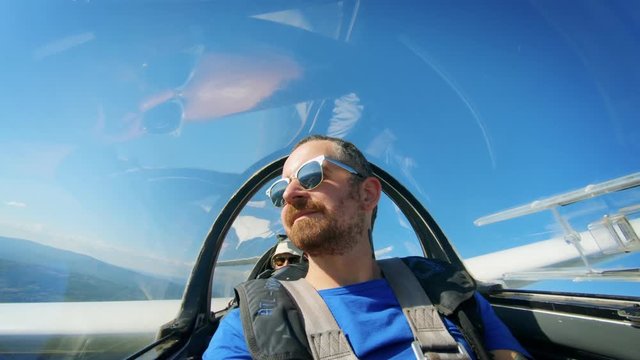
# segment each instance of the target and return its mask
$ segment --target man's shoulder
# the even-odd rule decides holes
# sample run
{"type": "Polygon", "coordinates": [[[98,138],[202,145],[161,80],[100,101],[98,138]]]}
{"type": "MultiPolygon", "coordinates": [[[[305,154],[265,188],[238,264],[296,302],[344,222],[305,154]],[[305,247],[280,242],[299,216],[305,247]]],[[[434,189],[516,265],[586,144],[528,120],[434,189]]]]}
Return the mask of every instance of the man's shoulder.
{"type": "Polygon", "coordinates": [[[460,276],[466,280],[467,282],[475,284],[472,278],[465,269],[445,261],[437,259],[428,258],[420,256],[409,256],[400,258],[418,278],[446,277],[456,275],[460,276]]]}
{"type": "Polygon", "coordinates": [[[408,256],[400,258],[414,273],[419,272],[419,275],[430,276],[428,275],[448,272],[453,272],[463,270],[448,262],[438,259],[428,258],[421,256],[408,256]]]}
{"type": "Polygon", "coordinates": [[[243,358],[250,359],[251,357],[245,343],[243,329],[240,317],[240,313],[238,308],[234,308],[227,313],[221,320],[213,336],[207,349],[203,355],[203,360],[226,358],[243,358]]]}
{"type": "Polygon", "coordinates": [[[421,286],[441,314],[448,315],[455,311],[459,305],[472,298],[476,288],[476,284],[472,277],[465,270],[458,267],[445,261],[417,256],[403,257],[402,260],[416,277],[421,286]]]}
{"type": "Polygon", "coordinates": [[[243,331],[241,319],[240,308],[236,307],[229,310],[227,314],[222,318],[220,323],[220,327],[226,327],[230,332],[238,333],[242,336],[244,336],[243,331]]]}

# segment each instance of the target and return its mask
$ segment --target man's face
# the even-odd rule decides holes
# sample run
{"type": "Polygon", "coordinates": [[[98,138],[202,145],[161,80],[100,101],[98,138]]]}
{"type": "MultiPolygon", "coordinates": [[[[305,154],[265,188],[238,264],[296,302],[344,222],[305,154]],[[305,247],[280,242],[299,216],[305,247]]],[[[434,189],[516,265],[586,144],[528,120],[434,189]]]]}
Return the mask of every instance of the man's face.
{"type": "MultiPolygon", "coordinates": [[[[296,179],[291,182],[284,193],[284,198],[286,202],[281,214],[282,222],[289,237],[296,246],[312,256],[325,255],[339,255],[345,253],[354,247],[360,237],[366,232],[365,225],[365,213],[360,207],[359,183],[352,183],[352,176],[346,171],[326,161],[323,166],[324,179],[320,185],[312,190],[305,190],[296,179]]],[[[299,146],[290,156],[283,167],[283,177],[290,177],[308,160],[320,155],[335,157],[334,144],[328,141],[312,141],[299,146]]]]}
{"type": "Polygon", "coordinates": [[[275,271],[291,264],[296,264],[301,262],[302,257],[299,255],[288,253],[282,253],[272,256],[272,266],[275,271]]]}

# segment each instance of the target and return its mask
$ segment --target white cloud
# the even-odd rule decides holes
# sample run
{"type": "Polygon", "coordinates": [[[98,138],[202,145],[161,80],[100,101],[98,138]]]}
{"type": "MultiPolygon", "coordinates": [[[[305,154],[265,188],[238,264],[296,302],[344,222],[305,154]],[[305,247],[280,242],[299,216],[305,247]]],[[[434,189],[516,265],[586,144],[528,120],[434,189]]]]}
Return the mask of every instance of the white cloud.
{"type": "Polygon", "coordinates": [[[95,35],[90,32],[86,32],[79,34],[68,36],[58,40],[49,43],[35,50],[34,57],[38,60],[42,59],[46,57],[60,53],[95,39],[95,35]]]}
{"type": "Polygon", "coordinates": [[[37,234],[42,232],[44,228],[44,224],[36,222],[28,222],[13,221],[4,219],[0,219],[0,229],[3,236],[23,237],[23,233],[30,234],[37,234]]]}
{"type": "MultiPolygon", "coordinates": [[[[423,190],[418,181],[416,181],[413,175],[413,169],[417,167],[417,163],[415,159],[404,155],[393,146],[400,139],[389,129],[385,129],[376,136],[367,147],[365,151],[367,155],[371,155],[375,157],[382,158],[382,165],[387,164],[394,164],[398,166],[404,175],[416,190],[415,192],[424,196],[429,199],[423,190]]],[[[399,181],[403,181],[403,179],[398,179],[399,181]]]]}
{"type": "Polygon", "coordinates": [[[394,202],[393,204],[394,210],[396,214],[399,225],[404,228],[411,230],[412,228],[410,224],[406,221],[406,217],[405,216],[400,209],[394,202]]]}
{"type": "Polygon", "coordinates": [[[354,93],[349,93],[335,100],[334,105],[333,113],[328,130],[328,135],[340,138],[344,138],[361,118],[362,112],[364,107],[360,104],[360,98],[354,93]]]}
{"type": "Polygon", "coordinates": [[[27,206],[27,204],[22,202],[14,201],[9,201],[4,203],[6,204],[4,205],[15,207],[22,208],[26,208],[27,206]]]}
{"type": "Polygon", "coordinates": [[[262,200],[264,201],[251,201],[247,203],[248,208],[249,207],[256,208],[265,208],[267,204],[266,200],[262,200]]]}
{"type": "Polygon", "coordinates": [[[382,259],[390,257],[386,255],[390,254],[393,250],[393,246],[390,246],[383,248],[375,251],[375,255],[376,259],[382,259]]]}
{"type": "Polygon", "coordinates": [[[385,162],[388,162],[388,155],[392,150],[393,145],[397,138],[390,129],[386,129],[379,133],[371,142],[366,149],[365,152],[373,156],[378,157],[385,157],[385,162]]]}
{"type": "Polygon", "coordinates": [[[259,237],[262,238],[267,238],[273,235],[272,231],[270,229],[270,221],[252,216],[238,216],[231,227],[236,231],[239,241],[238,245],[244,241],[259,237]]]}
{"type": "Polygon", "coordinates": [[[302,29],[309,31],[313,31],[311,26],[302,13],[298,10],[286,10],[282,11],[266,13],[252,16],[255,18],[274,22],[283,24],[302,29]]]}

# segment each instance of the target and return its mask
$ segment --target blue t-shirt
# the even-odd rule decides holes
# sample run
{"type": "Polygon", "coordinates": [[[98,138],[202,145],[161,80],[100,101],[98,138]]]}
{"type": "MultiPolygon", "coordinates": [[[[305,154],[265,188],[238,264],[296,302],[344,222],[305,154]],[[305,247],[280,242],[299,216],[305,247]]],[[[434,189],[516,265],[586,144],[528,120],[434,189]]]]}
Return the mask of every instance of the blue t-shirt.
{"type": "MultiPolygon", "coordinates": [[[[416,359],[410,346],[414,338],[408,323],[394,294],[386,280],[379,279],[337,288],[318,291],[326,303],[338,324],[345,334],[357,357],[364,360],[385,359],[416,359]]],[[[208,347],[202,359],[252,359],[245,340],[241,322],[239,309],[234,309],[223,318],[208,347]]],[[[484,345],[488,351],[500,349],[513,350],[529,357],[529,355],[495,314],[489,303],[481,295],[475,294],[484,327],[484,345]]],[[[448,330],[456,341],[465,347],[473,358],[473,352],[457,327],[445,317],[444,322],[448,330]]]]}

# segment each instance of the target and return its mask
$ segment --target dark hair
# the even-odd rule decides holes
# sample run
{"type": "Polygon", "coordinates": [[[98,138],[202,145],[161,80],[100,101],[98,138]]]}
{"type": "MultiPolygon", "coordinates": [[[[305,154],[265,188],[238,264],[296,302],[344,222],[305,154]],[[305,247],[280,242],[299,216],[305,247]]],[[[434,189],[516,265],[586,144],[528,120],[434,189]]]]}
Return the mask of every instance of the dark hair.
{"type": "Polygon", "coordinates": [[[335,159],[344,163],[354,168],[361,175],[365,177],[369,177],[373,175],[373,172],[371,166],[359,149],[352,143],[339,138],[336,138],[323,135],[311,135],[302,139],[294,146],[293,151],[305,143],[313,141],[328,141],[334,143],[336,150],[335,159]]]}
{"type": "MultiPolygon", "coordinates": [[[[370,164],[360,150],[352,143],[342,139],[323,135],[313,134],[302,139],[293,147],[292,151],[304,144],[313,141],[328,141],[334,143],[336,151],[335,159],[354,168],[361,175],[365,178],[373,176],[373,171],[370,164]]],[[[372,213],[371,220],[371,229],[372,231],[377,214],[377,205],[372,213]]]]}

